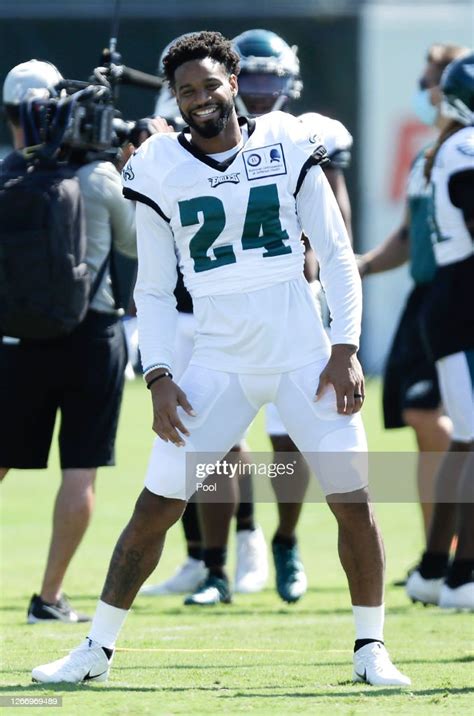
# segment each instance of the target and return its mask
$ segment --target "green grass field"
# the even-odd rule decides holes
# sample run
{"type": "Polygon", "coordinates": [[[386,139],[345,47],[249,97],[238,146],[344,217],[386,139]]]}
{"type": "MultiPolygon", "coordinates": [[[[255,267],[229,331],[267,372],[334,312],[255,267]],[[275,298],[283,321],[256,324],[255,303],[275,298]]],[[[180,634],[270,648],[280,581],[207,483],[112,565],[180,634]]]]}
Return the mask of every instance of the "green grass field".
{"type": "MultiPolygon", "coordinates": [[[[10,473],[3,487],[1,543],[1,605],[2,663],[1,696],[35,697],[63,695],[63,710],[46,708],[48,714],[212,714],[219,713],[292,714],[456,714],[473,712],[473,616],[447,613],[410,604],[400,588],[388,587],[386,641],[396,663],[412,677],[413,686],[406,691],[355,685],[350,681],[353,629],[348,590],[337,558],[335,525],[325,505],[307,504],[302,517],[300,544],[311,587],[303,600],[292,607],[282,604],[271,585],[259,595],[237,595],[233,604],[203,611],[183,607],[181,597],[138,598],[125,626],[108,684],[48,689],[30,683],[30,668],[63,655],[87,634],[83,625],[25,625],[26,608],[32,592],[38,590],[47,550],[51,510],[59,475],[55,453],[48,471],[10,473]]],[[[139,380],[127,385],[118,441],[118,468],[103,470],[98,483],[96,516],[68,573],[65,588],[77,608],[92,614],[113,546],[141,487],[152,438],[150,397],[139,380]]],[[[402,576],[419,553],[422,543],[419,514],[415,504],[376,506],[386,543],[388,584],[402,576]]],[[[372,450],[413,450],[412,435],[406,430],[384,433],[380,426],[378,383],[370,384],[364,413],[372,450]]],[[[156,580],[167,577],[184,554],[180,527],[172,529],[156,580]]],[[[257,517],[269,539],[275,524],[274,505],[257,505],[257,517]]],[[[249,435],[252,449],[262,451],[268,448],[259,418],[249,435]]],[[[23,708],[21,713],[38,713],[36,708],[23,708]]],[[[234,545],[232,541],[230,567],[233,571],[234,545]]]]}

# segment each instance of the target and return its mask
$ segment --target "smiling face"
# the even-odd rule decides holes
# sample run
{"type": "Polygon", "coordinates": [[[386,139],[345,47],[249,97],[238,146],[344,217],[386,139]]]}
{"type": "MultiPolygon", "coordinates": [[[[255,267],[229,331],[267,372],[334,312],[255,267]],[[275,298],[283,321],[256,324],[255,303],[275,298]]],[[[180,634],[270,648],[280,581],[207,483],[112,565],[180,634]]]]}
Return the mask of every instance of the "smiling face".
{"type": "Polygon", "coordinates": [[[207,57],[207,58],[188,61],[179,66],[175,72],[174,90],[179,109],[184,120],[190,128],[203,138],[208,139],[215,137],[222,133],[228,125],[229,119],[234,112],[234,98],[237,91],[237,79],[235,75],[228,75],[223,65],[207,57]]]}

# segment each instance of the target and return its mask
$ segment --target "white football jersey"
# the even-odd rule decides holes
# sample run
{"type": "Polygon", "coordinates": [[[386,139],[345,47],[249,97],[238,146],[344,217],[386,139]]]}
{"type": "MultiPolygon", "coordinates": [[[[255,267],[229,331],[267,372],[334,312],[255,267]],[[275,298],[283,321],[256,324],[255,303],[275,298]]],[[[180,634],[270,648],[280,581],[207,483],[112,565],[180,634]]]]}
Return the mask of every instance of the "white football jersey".
{"type": "Polygon", "coordinates": [[[249,136],[243,147],[230,160],[221,163],[200,152],[181,134],[156,134],[144,143],[132,158],[123,172],[125,196],[150,204],[169,224],[174,236],[180,265],[186,287],[194,299],[204,296],[248,292],[300,277],[303,271],[304,249],[301,239],[301,227],[295,211],[295,197],[309,168],[324,159],[327,155],[316,132],[288,113],[274,112],[248,122],[249,136]]]}
{"type": "Polygon", "coordinates": [[[238,373],[274,373],[292,370],[329,355],[329,343],[308,285],[303,276],[304,250],[301,240],[302,229],[309,238],[321,265],[321,275],[333,317],[332,342],[358,345],[361,310],[360,281],[347,233],[333,194],[319,165],[328,156],[314,130],[287,113],[275,112],[250,121],[243,119],[242,144],[220,155],[206,156],[190,143],[186,133],[155,134],[143,144],[123,170],[124,196],[137,201],[138,273],[135,294],[138,316],[141,354],[145,371],[157,365],[174,366],[175,303],[173,293],[176,283],[176,252],[186,287],[192,295],[197,326],[191,364],[238,373]]]}
{"type": "Polygon", "coordinates": [[[436,156],[431,176],[431,182],[433,194],[433,211],[431,227],[433,247],[437,264],[441,266],[451,264],[465,259],[474,254],[474,244],[465,223],[462,211],[451,203],[449,192],[449,182],[451,177],[458,172],[474,169],[474,127],[470,126],[462,129],[451,136],[442,144],[436,156]]]}
{"type": "Polygon", "coordinates": [[[352,136],[343,124],[339,121],[318,113],[310,112],[299,115],[298,120],[302,122],[309,133],[313,132],[317,135],[327,151],[331,163],[328,168],[346,169],[349,165],[351,156],[350,153],[353,142],[352,136]]]}

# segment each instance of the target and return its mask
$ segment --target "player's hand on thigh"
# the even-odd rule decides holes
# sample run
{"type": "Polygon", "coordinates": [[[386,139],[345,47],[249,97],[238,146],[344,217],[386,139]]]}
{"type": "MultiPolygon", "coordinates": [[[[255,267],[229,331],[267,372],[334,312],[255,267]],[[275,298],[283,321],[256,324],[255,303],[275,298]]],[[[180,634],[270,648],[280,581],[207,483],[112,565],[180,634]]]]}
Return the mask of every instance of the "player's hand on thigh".
{"type": "Polygon", "coordinates": [[[169,441],[178,446],[184,446],[184,441],[182,435],[188,436],[189,432],[185,426],[179,418],[177,410],[178,406],[182,407],[185,412],[192,416],[196,415],[183,390],[169,378],[165,378],[155,382],[150,389],[152,394],[153,410],[153,429],[161,439],[167,442],[169,441]]]}
{"type": "Polygon", "coordinates": [[[337,409],[338,414],[351,415],[360,411],[362,407],[365,395],[365,387],[362,369],[356,355],[357,351],[356,347],[343,344],[337,344],[332,346],[332,353],[326,366],[321,373],[315,399],[319,399],[328,385],[332,384],[336,393],[337,409]]]}

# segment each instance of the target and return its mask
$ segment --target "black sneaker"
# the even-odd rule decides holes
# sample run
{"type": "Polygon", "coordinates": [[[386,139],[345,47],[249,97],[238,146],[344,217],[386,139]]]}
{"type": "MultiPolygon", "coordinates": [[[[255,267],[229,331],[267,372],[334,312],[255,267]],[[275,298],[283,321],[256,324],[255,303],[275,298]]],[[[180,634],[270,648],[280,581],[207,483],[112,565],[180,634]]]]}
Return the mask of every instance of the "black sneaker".
{"type": "Polygon", "coordinates": [[[228,580],[217,576],[213,574],[209,574],[194,593],[188,596],[184,601],[184,605],[195,605],[200,606],[215,605],[219,603],[225,603],[227,604],[232,602],[232,597],[228,580]]]}
{"type": "Polygon", "coordinates": [[[80,623],[92,621],[90,617],[84,614],[77,613],[71,606],[66,596],[63,594],[57,602],[53,604],[43,601],[40,596],[34,594],[31,598],[27,613],[27,622],[30,624],[47,621],[54,620],[66,623],[80,623]]]}

